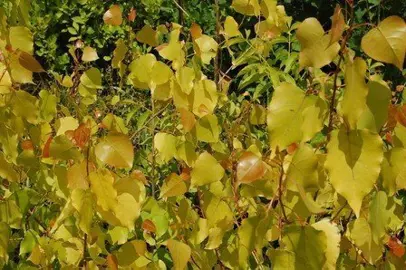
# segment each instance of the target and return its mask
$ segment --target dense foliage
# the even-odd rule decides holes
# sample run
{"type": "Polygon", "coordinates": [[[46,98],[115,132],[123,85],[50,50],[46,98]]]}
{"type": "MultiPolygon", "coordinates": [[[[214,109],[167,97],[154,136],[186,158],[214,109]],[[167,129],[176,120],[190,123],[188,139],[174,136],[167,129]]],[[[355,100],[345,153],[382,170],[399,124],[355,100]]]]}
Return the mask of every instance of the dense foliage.
{"type": "Polygon", "coordinates": [[[285,1],[285,7],[274,0],[195,1],[184,0],[98,1],[94,0],[50,1],[8,0],[0,3],[0,264],[4,269],[106,269],[406,269],[404,224],[406,177],[406,105],[404,60],[406,51],[406,5],[400,1],[365,0],[361,1],[285,1]]]}

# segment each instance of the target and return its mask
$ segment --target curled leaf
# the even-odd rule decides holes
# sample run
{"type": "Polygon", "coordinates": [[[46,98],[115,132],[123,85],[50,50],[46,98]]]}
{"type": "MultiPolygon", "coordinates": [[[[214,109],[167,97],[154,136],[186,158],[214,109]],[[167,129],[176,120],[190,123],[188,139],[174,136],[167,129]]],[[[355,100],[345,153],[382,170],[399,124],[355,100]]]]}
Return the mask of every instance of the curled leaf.
{"type": "Polygon", "coordinates": [[[23,51],[21,51],[19,55],[19,56],[18,60],[21,66],[30,71],[35,72],[45,72],[45,71],[39,62],[31,55],[23,51]]]}
{"type": "Polygon", "coordinates": [[[336,42],[338,42],[340,39],[344,31],[345,25],[345,21],[341,7],[337,4],[335,9],[334,14],[332,18],[332,24],[331,31],[330,33],[331,37],[329,45],[330,46],[336,42]]]}
{"type": "Polygon", "coordinates": [[[251,152],[245,152],[240,158],[238,161],[237,170],[237,178],[238,182],[243,183],[250,183],[258,180],[262,178],[266,172],[266,168],[264,163],[260,157],[256,155],[251,152]]]}

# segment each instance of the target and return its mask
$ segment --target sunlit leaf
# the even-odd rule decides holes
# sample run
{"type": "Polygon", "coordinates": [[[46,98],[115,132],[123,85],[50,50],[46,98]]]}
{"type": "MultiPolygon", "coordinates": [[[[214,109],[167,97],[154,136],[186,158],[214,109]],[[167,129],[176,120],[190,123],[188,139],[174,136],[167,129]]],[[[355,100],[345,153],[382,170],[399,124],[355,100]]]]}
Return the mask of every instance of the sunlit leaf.
{"type": "Polygon", "coordinates": [[[343,116],[344,120],[350,129],[356,129],[358,121],[361,115],[366,108],[366,101],[368,93],[368,87],[365,81],[365,76],[367,68],[367,64],[364,60],[360,58],[356,58],[353,63],[348,63],[346,67],[345,78],[346,86],[343,99],[341,105],[341,109],[343,116]]]}
{"type": "Polygon", "coordinates": [[[378,26],[370,30],[362,39],[361,46],[365,53],[372,58],[378,61],[393,64],[400,69],[402,69],[406,50],[406,23],[401,17],[395,16],[391,16],[379,22],[378,26]]]}
{"type": "Polygon", "coordinates": [[[231,7],[237,12],[245,15],[252,16],[258,16],[260,12],[260,6],[257,0],[233,0],[231,7]]]}
{"type": "Polygon", "coordinates": [[[93,172],[89,174],[89,179],[91,190],[96,196],[97,203],[102,209],[106,211],[110,211],[115,209],[118,203],[117,198],[117,191],[113,188],[114,183],[114,179],[112,175],[106,170],[102,170],[97,172],[93,172]]]}
{"type": "Polygon", "coordinates": [[[223,177],[225,172],[223,168],[213,156],[206,152],[202,152],[197,159],[191,173],[191,181],[192,185],[196,186],[200,186],[212,183],[221,180],[223,177]]]}
{"type": "Polygon", "coordinates": [[[337,42],[329,45],[331,39],[331,35],[325,33],[319,21],[315,18],[308,18],[301,23],[297,31],[297,38],[301,44],[301,48],[299,60],[300,67],[309,67],[320,68],[328,64],[337,56],[340,46],[337,42]]]}
{"type": "Polygon", "coordinates": [[[264,176],[266,172],[266,168],[264,163],[260,157],[256,155],[251,152],[244,152],[238,161],[237,170],[237,180],[241,183],[250,183],[260,179],[264,176]]]}
{"type": "Polygon", "coordinates": [[[95,152],[96,156],[104,163],[117,168],[132,168],[133,164],[134,153],[133,146],[128,136],[121,134],[108,134],[100,143],[96,145],[95,152]]]}
{"type": "Polygon", "coordinates": [[[239,28],[238,24],[233,17],[229,16],[228,15],[224,23],[224,31],[225,35],[229,38],[241,35],[241,34],[238,28],[239,28]]]}
{"type": "Polygon", "coordinates": [[[94,61],[98,59],[99,59],[97,52],[95,49],[89,46],[86,46],[83,50],[82,60],[85,62],[89,62],[94,61]]]}
{"type": "Polygon", "coordinates": [[[109,25],[112,25],[117,26],[122,24],[122,13],[121,9],[119,5],[113,5],[104,13],[103,18],[104,22],[109,25]]]}
{"type": "Polygon", "coordinates": [[[327,146],[328,152],[325,167],[330,177],[330,181],[336,191],[346,199],[356,215],[359,216],[360,211],[363,199],[372,189],[380,173],[380,165],[383,159],[382,145],[382,141],[379,135],[363,130],[348,131],[343,128],[332,132],[331,140],[327,146]]]}
{"type": "Polygon", "coordinates": [[[170,239],[167,242],[167,246],[173,260],[175,270],[181,270],[185,269],[189,260],[191,256],[191,248],[187,245],[186,244],[176,240],[170,239]]]}

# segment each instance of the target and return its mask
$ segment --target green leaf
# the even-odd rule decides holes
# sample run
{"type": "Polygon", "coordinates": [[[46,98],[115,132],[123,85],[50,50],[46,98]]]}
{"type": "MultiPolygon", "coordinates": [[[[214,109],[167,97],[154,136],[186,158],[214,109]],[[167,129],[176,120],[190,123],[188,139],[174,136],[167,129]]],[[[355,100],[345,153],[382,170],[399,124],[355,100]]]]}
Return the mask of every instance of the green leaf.
{"type": "Polygon", "coordinates": [[[144,26],[141,30],[136,33],[136,37],[137,41],[141,42],[153,47],[158,46],[158,42],[157,33],[152,27],[148,25],[144,25],[144,26]]]}
{"type": "Polygon", "coordinates": [[[21,226],[22,214],[19,207],[18,206],[15,201],[11,199],[7,199],[7,200],[0,202],[0,223],[5,222],[10,228],[19,229],[21,226]]]}
{"type": "Polygon", "coordinates": [[[61,160],[70,160],[79,161],[82,157],[82,155],[77,147],[64,135],[62,135],[55,137],[52,141],[49,149],[50,153],[50,157],[61,160]]]}
{"type": "Polygon", "coordinates": [[[253,125],[262,125],[266,123],[266,109],[262,106],[258,104],[255,104],[252,108],[251,112],[250,113],[250,123],[253,125]]]}
{"type": "Polygon", "coordinates": [[[170,238],[167,242],[167,246],[171,255],[173,261],[174,267],[175,270],[182,270],[186,268],[187,264],[191,257],[191,248],[187,245],[179,241],[171,239],[170,238]]]}
{"type": "Polygon", "coordinates": [[[4,258],[7,262],[8,258],[8,252],[9,240],[11,233],[11,231],[8,225],[4,222],[0,222],[0,258],[4,258]]]}
{"type": "Polygon", "coordinates": [[[49,93],[49,91],[45,90],[41,90],[39,94],[40,98],[40,105],[39,110],[40,108],[40,114],[42,118],[45,122],[50,122],[56,115],[57,111],[56,107],[57,101],[57,97],[54,95],[49,93]]]}
{"type": "MultiPolygon", "coordinates": [[[[24,238],[21,242],[20,246],[19,255],[25,254],[27,253],[31,253],[35,246],[37,245],[39,236],[37,232],[31,229],[25,232],[24,238]]],[[[1,258],[1,254],[0,256],[1,258]]]]}
{"type": "Polygon", "coordinates": [[[380,243],[381,239],[385,234],[385,229],[390,220],[390,215],[388,209],[388,197],[384,191],[378,191],[375,195],[371,202],[369,209],[369,217],[368,221],[371,228],[371,232],[373,239],[376,243],[380,243]]]}
{"type": "Polygon", "coordinates": [[[385,83],[376,81],[370,81],[368,84],[368,88],[369,90],[366,102],[367,107],[361,115],[357,125],[359,129],[367,129],[373,132],[379,133],[381,129],[387,121],[388,117],[388,110],[391,98],[391,92],[389,87],[385,83]]]}
{"type": "Polygon", "coordinates": [[[224,169],[217,161],[214,157],[207,152],[202,152],[197,159],[191,173],[191,182],[193,186],[200,186],[209,184],[214,182],[219,181],[223,178],[224,174],[224,169]]]}
{"type": "Polygon", "coordinates": [[[320,68],[330,63],[337,56],[340,49],[340,45],[336,42],[330,45],[329,45],[331,38],[331,34],[325,34],[324,30],[319,21],[315,18],[306,18],[299,26],[296,35],[301,45],[301,49],[300,53],[299,60],[300,67],[309,67],[320,68]]]}
{"type": "Polygon", "coordinates": [[[243,220],[237,232],[239,240],[239,248],[238,252],[239,264],[242,270],[248,266],[248,259],[255,246],[256,237],[255,233],[259,220],[258,216],[254,216],[243,220]]]}
{"type": "Polygon", "coordinates": [[[271,103],[269,104],[267,117],[268,129],[270,137],[270,145],[272,149],[276,149],[277,146],[281,150],[296,142],[308,141],[318,132],[322,129],[325,116],[327,112],[327,107],[325,102],[317,96],[306,96],[304,92],[294,85],[285,82],[278,86],[275,90],[271,103]]]}
{"type": "Polygon", "coordinates": [[[13,164],[8,163],[4,157],[4,155],[1,151],[0,154],[0,177],[6,179],[11,182],[15,182],[19,180],[18,175],[16,171],[14,169],[12,165],[13,164]]]}
{"type": "Polygon", "coordinates": [[[272,269],[275,270],[297,269],[299,269],[300,268],[295,268],[296,263],[295,262],[295,254],[292,252],[286,250],[276,249],[271,249],[267,252],[269,252],[269,256],[272,262],[272,269]]]}
{"type": "Polygon", "coordinates": [[[382,145],[382,141],[379,135],[370,132],[366,130],[362,130],[347,131],[343,127],[339,130],[334,130],[331,134],[331,140],[327,146],[328,151],[327,158],[325,162],[325,167],[329,175],[331,183],[336,191],[346,199],[358,218],[363,199],[372,189],[380,173],[380,165],[383,159],[382,145]]]}
{"type": "Polygon", "coordinates": [[[112,66],[114,68],[120,68],[120,63],[123,61],[128,50],[128,49],[124,41],[125,40],[119,39],[116,43],[116,48],[113,53],[112,66]]]}
{"type": "Polygon", "coordinates": [[[101,75],[100,71],[96,68],[90,68],[83,73],[80,79],[81,82],[85,87],[93,89],[101,89],[102,87],[101,79],[101,75]]]}
{"type": "Polygon", "coordinates": [[[371,228],[367,220],[363,217],[359,217],[354,222],[349,224],[349,234],[350,238],[354,241],[355,245],[362,251],[363,255],[368,262],[372,265],[376,261],[382,256],[383,246],[375,242],[372,235],[371,228]]]}
{"type": "Polygon", "coordinates": [[[26,119],[29,123],[36,124],[39,113],[39,111],[37,105],[37,98],[31,95],[25,91],[20,90],[16,91],[15,91],[11,101],[12,112],[17,116],[20,116],[26,119]]]}
{"type": "Polygon", "coordinates": [[[102,141],[97,144],[95,148],[95,153],[98,159],[99,159],[104,163],[117,168],[132,168],[133,164],[134,154],[133,146],[128,136],[123,134],[116,134],[112,133],[103,138],[102,141]]]}
{"type": "MultiPolygon", "coordinates": [[[[72,191],[71,195],[72,205],[76,210],[78,212],[79,220],[79,228],[84,232],[88,234],[90,234],[94,211],[93,210],[93,201],[92,194],[87,190],[80,189],[76,189],[72,191]]],[[[96,189],[91,189],[94,190],[96,189]]]]}
{"type": "Polygon", "coordinates": [[[219,141],[220,130],[217,118],[215,115],[206,115],[197,121],[197,122],[192,130],[192,134],[200,141],[211,143],[215,143],[219,141]]]}
{"type": "Polygon", "coordinates": [[[349,62],[346,67],[345,74],[345,81],[346,85],[343,99],[341,103],[341,112],[345,121],[350,129],[356,129],[358,120],[359,120],[361,115],[366,108],[366,103],[368,92],[368,88],[365,82],[365,77],[367,68],[367,64],[363,59],[359,58],[355,58],[353,62],[349,62]]]}
{"type": "Polygon", "coordinates": [[[298,191],[298,185],[304,188],[305,190],[310,189],[318,189],[319,184],[318,173],[318,159],[316,154],[311,147],[305,144],[301,144],[296,150],[289,165],[288,169],[286,173],[287,188],[294,191],[298,191]]]}
{"type": "Polygon", "coordinates": [[[177,148],[176,159],[184,161],[188,166],[192,167],[194,164],[197,158],[197,155],[195,147],[190,141],[187,141],[180,143],[177,148]]]}
{"type": "Polygon", "coordinates": [[[362,38],[361,45],[362,48],[367,55],[376,60],[381,62],[393,64],[401,70],[402,70],[406,51],[406,23],[401,17],[395,16],[390,16],[379,23],[378,26],[372,29],[362,38]]]}
{"type": "Polygon", "coordinates": [[[302,269],[322,269],[326,261],[327,238],[325,233],[316,229],[311,226],[305,226],[291,225],[285,227],[282,240],[285,245],[287,250],[293,252],[295,255],[295,269],[301,270],[302,269]]]}

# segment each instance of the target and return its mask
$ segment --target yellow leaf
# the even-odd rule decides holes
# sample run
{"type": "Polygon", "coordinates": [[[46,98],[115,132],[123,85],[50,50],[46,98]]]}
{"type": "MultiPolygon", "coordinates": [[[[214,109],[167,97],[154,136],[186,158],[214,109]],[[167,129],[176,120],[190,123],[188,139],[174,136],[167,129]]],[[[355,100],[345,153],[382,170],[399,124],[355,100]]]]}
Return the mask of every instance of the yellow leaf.
{"type": "Polygon", "coordinates": [[[328,152],[325,163],[325,167],[329,175],[331,183],[335,190],[346,199],[357,217],[359,217],[363,199],[372,189],[379,176],[383,155],[382,148],[383,142],[379,135],[366,130],[358,130],[348,131],[343,127],[339,130],[334,130],[331,135],[331,140],[327,146],[328,152]]]}
{"type": "Polygon", "coordinates": [[[98,205],[105,211],[114,211],[118,203],[117,198],[117,192],[113,186],[114,182],[114,178],[108,170],[101,170],[97,172],[93,172],[89,174],[89,180],[91,185],[91,191],[95,194],[98,205]]]}
{"type": "Polygon", "coordinates": [[[187,187],[185,182],[179,175],[172,173],[165,181],[161,188],[160,198],[165,198],[182,195],[187,191],[187,187]]]}
{"type": "Polygon", "coordinates": [[[345,122],[346,122],[350,129],[356,129],[358,121],[361,115],[366,108],[366,101],[368,93],[368,89],[367,85],[365,81],[365,76],[367,68],[366,62],[361,58],[356,58],[352,63],[348,63],[346,67],[345,74],[345,79],[346,85],[343,99],[341,103],[341,111],[345,122]]]}
{"type": "Polygon", "coordinates": [[[16,26],[14,27],[10,27],[10,43],[12,47],[13,50],[19,50],[23,51],[32,55],[33,51],[33,36],[29,29],[25,27],[21,26],[16,26]]]}
{"type": "Polygon", "coordinates": [[[233,0],[231,7],[237,12],[248,16],[258,16],[260,13],[260,6],[258,2],[258,0],[233,0]]]}
{"type": "Polygon", "coordinates": [[[300,67],[309,67],[320,68],[330,63],[337,55],[340,49],[340,45],[336,42],[331,45],[329,45],[331,39],[330,36],[332,35],[326,35],[319,21],[315,18],[308,18],[301,23],[297,31],[297,38],[301,45],[301,50],[299,60],[300,67]]]}
{"type": "Polygon", "coordinates": [[[379,25],[371,30],[362,38],[361,47],[367,55],[376,60],[381,62],[393,64],[401,70],[402,70],[406,51],[406,23],[401,17],[395,16],[390,16],[379,23],[379,25]]]}
{"type": "Polygon", "coordinates": [[[103,14],[103,19],[106,24],[110,25],[117,26],[121,25],[122,21],[122,13],[121,9],[119,5],[112,5],[109,10],[105,12],[104,16],[103,14]]]}
{"type": "Polygon", "coordinates": [[[219,181],[223,178],[225,172],[223,168],[214,157],[207,152],[202,152],[204,153],[200,154],[195,163],[193,169],[191,173],[191,182],[193,186],[200,186],[208,184],[219,181]]]}
{"type": "Polygon", "coordinates": [[[99,59],[97,52],[94,48],[87,46],[83,49],[82,61],[83,60],[85,62],[89,62],[94,61],[98,59],[99,59]]]}
{"type": "Polygon", "coordinates": [[[239,28],[238,24],[233,17],[229,16],[228,15],[224,23],[224,31],[225,35],[229,38],[242,35],[238,29],[239,28]]]}
{"type": "Polygon", "coordinates": [[[155,147],[158,151],[160,156],[164,162],[167,162],[173,158],[176,153],[176,148],[177,138],[174,136],[170,134],[164,133],[157,133],[154,138],[154,143],[155,147]]]}
{"type": "Polygon", "coordinates": [[[157,32],[150,26],[149,25],[145,25],[141,30],[137,32],[136,37],[136,38],[139,42],[144,43],[153,47],[158,46],[157,32]]]}
{"type": "Polygon", "coordinates": [[[170,238],[167,242],[167,246],[173,260],[174,268],[176,270],[182,270],[186,268],[188,262],[191,257],[191,248],[187,245],[179,241],[171,239],[170,238]]]}
{"type": "Polygon", "coordinates": [[[201,59],[204,64],[210,64],[211,59],[215,57],[217,53],[218,45],[218,43],[211,37],[206,35],[202,35],[202,36],[195,40],[194,43],[194,48],[196,53],[201,59]]]}
{"type": "Polygon", "coordinates": [[[62,135],[64,135],[66,131],[73,130],[77,129],[79,127],[79,123],[77,119],[74,118],[69,116],[70,117],[66,117],[60,118],[56,121],[57,136],[62,135]]]}
{"type": "Polygon", "coordinates": [[[96,156],[104,163],[117,168],[131,168],[133,164],[134,153],[133,146],[128,136],[123,134],[114,134],[114,133],[107,136],[96,146],[95,151],[96,156]]]}

